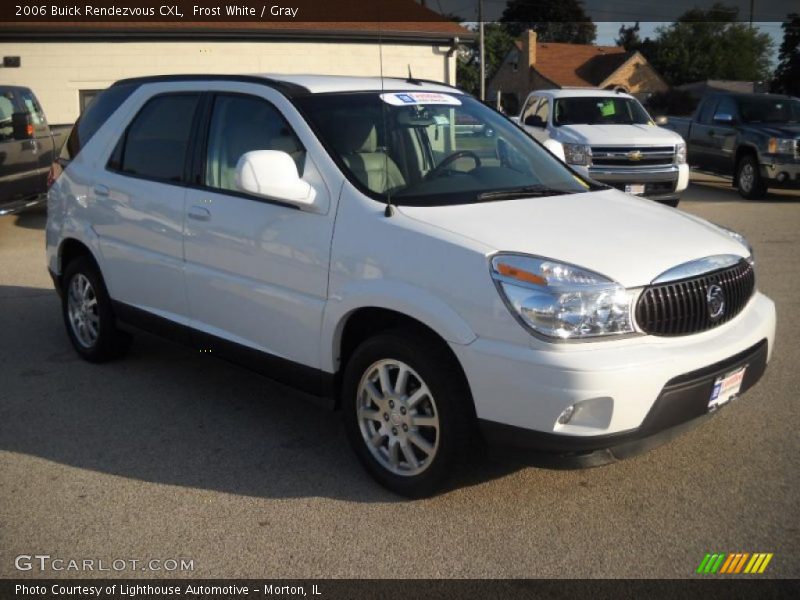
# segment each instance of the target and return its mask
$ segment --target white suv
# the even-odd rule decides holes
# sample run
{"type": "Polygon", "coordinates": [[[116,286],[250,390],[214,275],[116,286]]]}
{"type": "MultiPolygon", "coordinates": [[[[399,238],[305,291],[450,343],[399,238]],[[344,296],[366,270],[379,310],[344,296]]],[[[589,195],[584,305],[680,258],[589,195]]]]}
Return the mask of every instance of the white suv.
{"type": "Polygon", "coordinates": [[[476,435],[551,452],[582,465],[611,461],[646,447],[705,417],[760,379],[774,343],[774,303],[756,290],[751,250],[741,236],[700,219],[592,182],[560,162],[509,120],[454,88],[416,80],[293,76],[190,76],[125,79],[99,95],[76,125],[51,176],[47,233],[48,266],[62,298],[67,332],[77,352],[88,361],[102,361],[119,355],[128,343],[130,325],[168,335],[298,387],[340,408],[354,449],[374,478],[398,493],[416,497],[434,492],[476,435]]]}
{"type": "Polygon", "coordinates": [[[686,161],[686,143],[679,134],[659,127],[635,97],[620,92],[592,89],[565,89],[561,90],[541,90],[530,93],[519,116],[514,118],[525,130],[582,175],[629,193],[643,196],[674,207],[678,205],[681,192],[687,188],[689,181],[689,167],[686,161]]]}

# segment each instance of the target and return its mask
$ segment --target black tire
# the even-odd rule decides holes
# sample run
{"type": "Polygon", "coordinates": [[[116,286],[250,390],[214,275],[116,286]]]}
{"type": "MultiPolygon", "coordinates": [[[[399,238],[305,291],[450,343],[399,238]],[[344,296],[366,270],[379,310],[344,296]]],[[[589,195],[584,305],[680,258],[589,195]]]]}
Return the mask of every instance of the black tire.
{"type": "Polygon", "coordinates": [[[735,183],[740,195],[746,199],[759,199],[764,197],[767,191],[767,187],[761,175],[757,157],[751,154],[746,154],[738,160],[735,176],[735,183]]]}
{"type": "Polygon", "coordinates": [[[77,353],[85,360],[95,363],[104,362],[121,356],[128,349],[131,338],[129,334],[118,329],[112,307],[111,301],[102,277],[94,261],[86,256],[79,256],[67,264],[61,279],[62,289],[62,313],[69,338],[77,353]],[[70,315],[70,303],[71,287],[76,280],[80,281],[81,276],[88,281],[95,301],[94,306],[85,312],[96,319],[96,335],[92,344],[80,339],[79,327],[73,324],[70,315]]]}
{"type": "MultiPolygon", "coordinates": [[[[439,491],[469,447],[469,443],[474,424],[474,411],[471,397],[462,372],[444,343],[428,334],[394,330],[366,340],[356,349],[346,365],[342,385],[342,415],[349,440],[357,456],[368,472],[383,486],[400,495],[411,498],[427,497],[439,491]],[[368,447],[359,417],[359,388],[362,381],[383,360],[400,361],[414,372],[408,375],[409,389],[418,375],[431,393],[407,412],[411,420],[434,413],[438,416],[437,447],[424,470],[417,474],[396,474],[381,462],[368,447]],[[430,404],[419,408],[429,401],[433,404],[433,411],[430,404]]],[[[412,448],[411,437],[419,434],[432,436],[431,428],[427,429],[410,424],[406,435],[394,420],[403,418],[396,409],[388,409],[393,413],[386,421],[387,455],[382,459],[389,462],[389,448],[397,438],[388,435],[388,429],[395,423],[399,436],[404,436],[405,445],[412,448]]],[[[365,423],[373,423],[373,427],[384,427],[379,418],[365,423]]],[[[409,466],[404,449],[396,451],[409,466]]],[[[414,446],[414,453],[427,457],[419,464],[424,464],[428,457],[414,446]]],[[[398,375],[395,371],[392,386],[396,386],[398,375]]],[[[400,397],[408,400],[407,394],[400,397]]]]}

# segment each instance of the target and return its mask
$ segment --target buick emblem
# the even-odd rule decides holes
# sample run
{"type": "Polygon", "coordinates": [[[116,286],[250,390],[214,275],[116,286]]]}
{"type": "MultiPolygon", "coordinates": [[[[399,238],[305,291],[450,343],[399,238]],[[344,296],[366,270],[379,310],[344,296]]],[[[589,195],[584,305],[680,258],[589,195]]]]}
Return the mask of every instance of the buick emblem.
{"type": "Polygon", "coordinates": [[[722,289],[719,285],[713,284],[708,287],[706,295],[708,313],[711,320],[715,321],[723,316],[725,309],[725,297],[722,289]]]}

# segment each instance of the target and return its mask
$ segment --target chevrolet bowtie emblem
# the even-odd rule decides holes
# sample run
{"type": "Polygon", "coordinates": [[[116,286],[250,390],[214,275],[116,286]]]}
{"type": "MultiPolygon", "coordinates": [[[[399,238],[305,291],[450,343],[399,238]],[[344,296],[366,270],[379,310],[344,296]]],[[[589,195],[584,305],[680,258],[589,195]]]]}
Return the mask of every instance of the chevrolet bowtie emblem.
{"type": "Polygon", "coordinates": [[[628,159],[631,161],[638,161],[642,159],[642,152],[638,150],[633,150],[627,154],[628,159]]]}

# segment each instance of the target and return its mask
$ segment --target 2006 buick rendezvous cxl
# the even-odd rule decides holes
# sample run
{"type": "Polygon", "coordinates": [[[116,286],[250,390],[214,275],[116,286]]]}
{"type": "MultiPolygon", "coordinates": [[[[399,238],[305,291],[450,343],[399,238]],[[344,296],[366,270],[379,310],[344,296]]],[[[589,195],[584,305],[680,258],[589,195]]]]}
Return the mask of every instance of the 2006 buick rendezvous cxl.
{"type": "Polygon", "coordinates": [[[49,269],[62,298],[67,333],[80,356],[97,363],[121,354],[131,325],[176,337],[326,399],[341,408],[350,440],[364,466],[380,483],[403,495],[432,494],[465,450],[473,434],[550,452],[582,464],[605,463],[650,446],[699,421],[760,379],[774,343],[774,303],[756,290],[752,251],[741,235],[687,214],[609,188],[577,175],[509,120],[454,88],[416,80],[297,76],[190,76],[125,79],[99,95],[75,126],[51,177],[47,238],[49,269]]]}

